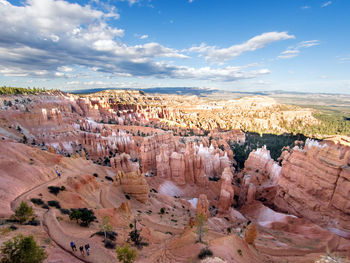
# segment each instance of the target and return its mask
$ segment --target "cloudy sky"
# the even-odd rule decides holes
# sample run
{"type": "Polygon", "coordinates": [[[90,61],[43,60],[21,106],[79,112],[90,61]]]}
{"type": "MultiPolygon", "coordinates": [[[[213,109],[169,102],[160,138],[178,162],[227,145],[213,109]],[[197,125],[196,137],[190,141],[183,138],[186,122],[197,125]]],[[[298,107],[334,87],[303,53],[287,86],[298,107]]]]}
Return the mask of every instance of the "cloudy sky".
{"type": "Polygon", "coordinates": [[[136,88],[182,86],[223,89],[237,91],[278,90],[341,93],[350,93],[350,0],[344,0],[205,0],[92,0],[88,1],[74,0],[0,0],[0,83],[7,86],[59,88],[65,90],[96,88],[136,88]]]}

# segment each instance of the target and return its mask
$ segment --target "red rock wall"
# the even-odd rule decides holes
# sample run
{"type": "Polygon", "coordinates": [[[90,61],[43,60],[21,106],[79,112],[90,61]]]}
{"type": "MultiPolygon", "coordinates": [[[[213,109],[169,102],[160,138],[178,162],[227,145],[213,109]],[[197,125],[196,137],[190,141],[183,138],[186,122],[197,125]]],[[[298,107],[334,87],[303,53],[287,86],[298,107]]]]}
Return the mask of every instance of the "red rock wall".
{"type": "Polygon", "coordinates": [[[314,222],[330,229],[337,233],[350,238],[350,148],[339,145],[335,145],[331,142],[324,142],[321,144],[308,140],[303,150],[296,148],[292,150],[290,154],[286,155],[282,164],[282,171],[278,183],[278,190],[274,202],[276,206],[282,210],[298,215],[302,216],[314,222]]]}

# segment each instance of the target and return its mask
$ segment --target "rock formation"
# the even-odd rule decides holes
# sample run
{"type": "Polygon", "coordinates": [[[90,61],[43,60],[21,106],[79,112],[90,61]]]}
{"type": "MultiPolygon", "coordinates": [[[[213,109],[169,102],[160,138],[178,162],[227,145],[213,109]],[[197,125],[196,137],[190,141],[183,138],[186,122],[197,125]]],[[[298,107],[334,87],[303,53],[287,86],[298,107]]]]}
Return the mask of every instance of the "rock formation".
{"type": "Polygon", "coordinates": [[[331,142],[325,142],[321,143],[311,140],[307,140],[304,149],[296,147],[292,150],[290,154],[285,156],[282,165],[282,171],[278,183],[278,192],[275,199],[275,205],[281,209],[297,215],[302,216],[316,223],[326,227],[339,235],[350,238],[350,202],[349,198],[350,190],[350,148],[345,146],[335,145],[331,142]]]}
{"type": "Polygon", "coordinates": [[[249,156],[244,165],[244,172],[252,176],[251,182],[257,186],[265,182],[275,185],[277,184],[279,176],[280,176],[281,168],[278,163],[273,160],[270,155],[270,151],[266,149],[266,146],[263,147],[253,151],[249,155],[249,156]]]}
{"type": "Polygon", "coordinates": [[[209,210],[209,203],[205,194],[201,194],[198,198],[197,207],[196,205],[197,211],[197,215],[198,215],[202,214],[205,218],[209,218],[210,215],[209,210]]]}
{"type": "Polygon", "coordinates": [[[248,244],[253,245],[254,245],[254,242],[257,237],[257,230],[256,226],[252,223],[250,223],[247,227],[245,233],[245,240],[248,244]]]}
{"type": "Polygon", "coordinates": [[[233,175],[229,167],[226,167],[222,175],[220,180],[221,182],[221,186],[219,202],[219,212],[222,213],[227,212],[233,201],[234,194],[234,190],[232,186],[232,183],[233,175]]]}
{"type": "Polygon", "coordinates": [[[137,171],[139,168],[139,166],[138,162],[132,162],[130,156],[130,155],[123,153],[119,155],[110,159],[111,167],[118,171],[122,171],[126,173],[137,171]]]}
{"type": "Polygon", "coordinates": [[[145,178],[139,171],[137,171],[126,173],[119,171],[116,177],[117,182],[120,184],[124,193],[129,195],[139,201],[143,203],[146,203],[148,199],[149,187],[145,178]]]}
{"type": "Polygon", "coordinates": [[[188,142],[185,148],[177,147],[177,151],[172,152],[166,147],[161,147],[160,153],[156,157],[157,175],[164,178],[169,178],[178,185],[186,185],[184,184],[194,185],[194,184],[205,187],[208,186],[209,178],[215,179],[219,179],[225,168],[230,166],[230,162],[227,154],[219,149],[214,149],[214,147],[205,147],[201,144],[198,146],[192,142],[188,142]]]}
{"type": "Polygon", "coordinates": [[[243,172],[243,179],[240,190],[239,196],[239,200],[238,205],[241,206],[246,202],[251,202],[257,198],[267,201],[267,203],[271,204],[274,197],[274,194],[276,191],[278,181],[281,171],[282,167],[270,157],[270,152],[265,146],[256,150],[255,150],[250,153],[248,159],[246,160],[243,172]]]}

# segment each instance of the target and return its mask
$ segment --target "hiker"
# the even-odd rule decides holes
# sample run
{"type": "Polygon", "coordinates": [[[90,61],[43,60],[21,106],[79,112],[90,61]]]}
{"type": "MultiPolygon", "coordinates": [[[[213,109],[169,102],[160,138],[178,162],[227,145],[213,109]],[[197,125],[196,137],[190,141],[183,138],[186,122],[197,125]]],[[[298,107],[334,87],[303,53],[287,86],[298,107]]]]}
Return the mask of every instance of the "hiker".
{"type": "Polygon", "coordinates": [[[70,244],[71,247],[73,252],[76,251],[77,251],[76,245],[74,241],[71,241],[70,244]]]}
{"type": "Polygon", "coordinates": [[[86,252],[89,257],[90,251],[90,245],[88,244],[86,244],[85,247],[86,252]]]}
{"type": "Polygon", "coordinates": [[[81,246],[79,248],[82,255],[84,256],[84,248],[85,247],[81,246]]]}
{"type": "Polygon", "coordinates": [[[58,176],[58,178],[61,178],[61,175],[58,169],[56,169],[56,173],[58,176]]]}

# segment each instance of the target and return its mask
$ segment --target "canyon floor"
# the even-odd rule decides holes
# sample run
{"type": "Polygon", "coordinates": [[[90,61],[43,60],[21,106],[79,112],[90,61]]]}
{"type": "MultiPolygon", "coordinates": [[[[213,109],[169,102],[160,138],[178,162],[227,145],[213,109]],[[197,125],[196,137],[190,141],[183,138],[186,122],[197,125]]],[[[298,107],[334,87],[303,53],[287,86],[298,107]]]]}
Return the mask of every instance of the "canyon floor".
{"type": "Polygon", "coordinates": [[[103,237],[95,234],[106,216],[117,235],[112,245],[121,246],[127,243],[136,248],[138,254],[136,262],[237,262],[244,263],[267,262],[345,262],[350,256],[350,149],[348,136],[339,136],[331,140],[299,139],[280,150],[280,157],[273,159],[268,148],[262,145],[249,153],[242,168],[238,163],[239,149],[246,145],[247,135],[242,131],[256,128],[256,132],[287,133],[290,122],[296,125],[321,125],[320,121],[313,116],[314,109],[281,104],[271,97],[254,96],[228,100],[176,95],[150,95],[141,91],[113,90],[84,95],[76,95],[54,91],[30,95],[1,95],[0,103],[0,245],[18,234],[33,235],[37,243],[49,254],[45,262],[118,262],[115,248],[109,249],[104,246],[103,237]],[[38,225],[25,225],[10,220],[22,201],[33,207],[38,225]],[[90,208],[96,217],[88,228],[69,218],[69,209],[90,208]],[[141,247],[135,247],[128,236],[136,225],[145,244],[141,247]],[[90,257],[70,249],[70,241],[75,241],[78,246],[89,243],[91,247],[90,257]],[[204,247],[210,249],[214,255],[202,260],[197,256],[204,247]],[[248,225],[255,227],[256,239],[247,243],[248,225]],[[202,242],[199,242],[199,214],[204,217],[202,242]],[[57,194],[50,192],[49,186],[60,187],[57,194]]]}

